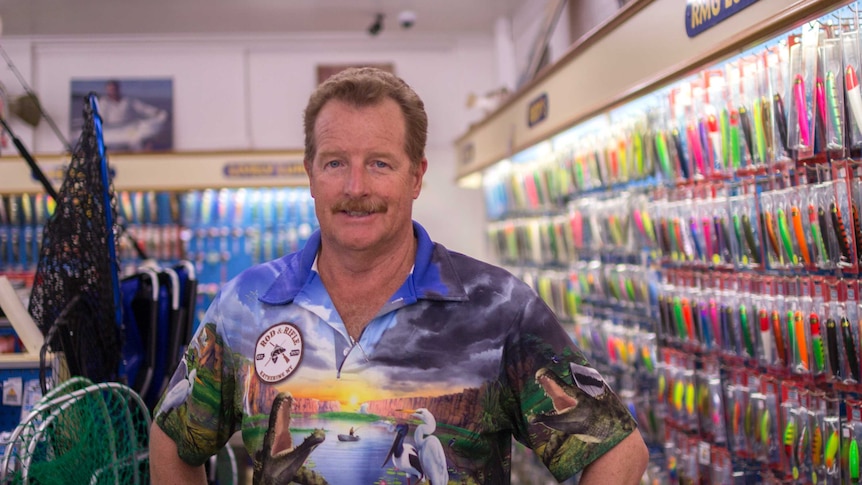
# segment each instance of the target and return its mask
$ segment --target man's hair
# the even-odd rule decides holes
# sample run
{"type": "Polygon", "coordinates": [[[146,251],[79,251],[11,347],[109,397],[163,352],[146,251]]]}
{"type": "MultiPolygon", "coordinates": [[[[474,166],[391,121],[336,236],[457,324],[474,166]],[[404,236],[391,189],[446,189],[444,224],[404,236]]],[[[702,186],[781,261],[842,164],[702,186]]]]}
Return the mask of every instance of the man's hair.
{"type": "Polygon", "coordinates": [[[405,150],[415,170],[423,158],[427,139],[427,118],[423,102],[410,86],[400,78],[388,72],[376,68],[364,67],[362,68],[349,68],[334,75],[325,81],[312,93],[304,113],[305,145],[305,159],[308,164],[315,157],[317,148],[314,130],[317,118],[324,105],[331,100],[338,100],[357,107],[372,106],[382,102],[387,98],[394,100],[399,106],[405,119],[405,150]]]}

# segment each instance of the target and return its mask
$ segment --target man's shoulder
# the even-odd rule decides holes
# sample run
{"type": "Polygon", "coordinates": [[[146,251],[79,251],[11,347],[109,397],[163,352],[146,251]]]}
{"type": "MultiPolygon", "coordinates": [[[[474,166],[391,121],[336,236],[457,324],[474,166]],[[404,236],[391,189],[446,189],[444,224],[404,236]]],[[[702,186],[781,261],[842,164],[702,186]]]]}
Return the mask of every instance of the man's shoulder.
{"type": "Polygon", "coordinates": [[[476,286],[500,288],[506,287],[511,288],[515,287],[525,289],[529,288],[521,279],[505,268],[456,251],[450,250],[437,242],[434,257],[435,261],[448,261],[450,267],[467,287],[476,286]]]}
{"type": "Polygon", "coordinates": [[[269,288],[280,277],[292,277],[300,272],[300,258],[299,253],[291,253],[280,258],[253,265],[243,270],[225,284],[225,289],[229,288],[235,290],[247,290],[253,288],[259,290],[264,290],[269,288]]]}

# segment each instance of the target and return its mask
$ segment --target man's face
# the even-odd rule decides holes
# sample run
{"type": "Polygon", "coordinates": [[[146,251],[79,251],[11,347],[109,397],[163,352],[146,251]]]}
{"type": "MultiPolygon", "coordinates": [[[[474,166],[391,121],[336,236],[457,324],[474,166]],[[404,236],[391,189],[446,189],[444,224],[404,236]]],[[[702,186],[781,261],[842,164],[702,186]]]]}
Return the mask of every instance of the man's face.
{"type": "Polygon", "coordinates": [[[119,99],[119,90],[118,86],[114,83],[106,83],[106,94],[110,99],[117,100],[119,99]]]}
{"type": "Polygon", "coordinates": [[[405,119],[397,103],[389,98],[375,105],[358,108],[337,100],[328,101],[321,110],[314,126],[317,152],[309,167],[310,186],[324,244],[338,251],[385,251],[406,237],[412,237],[412,202],[419,195],[427,161],[423,159],[418,170],[412,170],[410,161],[405,151],[405,119]]]}

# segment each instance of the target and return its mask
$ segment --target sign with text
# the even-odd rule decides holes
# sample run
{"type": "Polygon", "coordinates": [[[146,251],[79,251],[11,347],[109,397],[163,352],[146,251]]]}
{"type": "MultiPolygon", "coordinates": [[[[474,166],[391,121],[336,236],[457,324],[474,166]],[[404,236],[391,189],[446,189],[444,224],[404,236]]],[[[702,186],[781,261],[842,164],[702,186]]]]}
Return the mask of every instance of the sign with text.
{"type": "Polygon", "coordinates": [[[685,18],[687,35],[691,38],[714,26],[756,2],[758,0],[688,0],[686,5],[685,18]]]}
{"type": "Polygon", "coordinates": [[[538,124],[546,119],[548,115],[549,103],[547,93],[543,93],[528,104],[528,126],[531,128],[538,124]]]}
{"type": "Polygon", "coordinates": [[[225,164],[223,170],[225,177],[231,178],[281,177],[305,175],[305,173],[302,161],[290,162],[229,162],[225,164]]]}

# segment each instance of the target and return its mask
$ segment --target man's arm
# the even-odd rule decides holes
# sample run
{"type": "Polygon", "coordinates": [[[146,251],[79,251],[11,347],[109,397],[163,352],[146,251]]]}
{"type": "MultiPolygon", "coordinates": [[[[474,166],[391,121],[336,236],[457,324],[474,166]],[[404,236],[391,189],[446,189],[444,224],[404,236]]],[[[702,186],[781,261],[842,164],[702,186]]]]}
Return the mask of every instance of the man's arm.
{"type": "Polygon", "coordinates": [[[179,457],[175,442],[153,421],[150,430],[150,441],[149,454],[151,485],[170,485],[207,484],[204,466],[195,467],[187,464],[179,457]]]}
{"type": "Polygon", "coordinates": [[[639,432],[636,428],[632,433],[607,452],[594,461],[584,469],[579,484],[586,485],[612,484],[617,485],[637,485],[640,481],[647,466],[649,458],[648,450],[639,432]]]}

